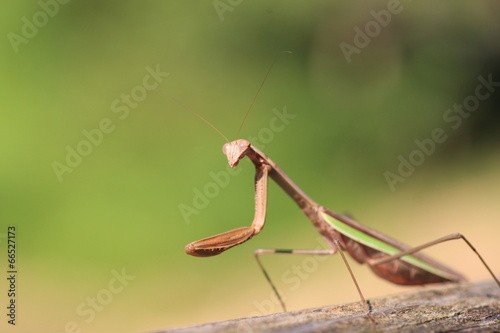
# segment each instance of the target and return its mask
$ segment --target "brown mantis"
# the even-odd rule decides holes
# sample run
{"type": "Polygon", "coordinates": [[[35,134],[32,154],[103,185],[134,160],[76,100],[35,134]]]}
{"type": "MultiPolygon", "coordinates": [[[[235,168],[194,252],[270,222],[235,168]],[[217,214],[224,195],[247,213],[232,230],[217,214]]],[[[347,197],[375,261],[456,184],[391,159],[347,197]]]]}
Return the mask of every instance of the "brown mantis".
{"type": "Polygon", "coordinates": [[[252,161],[256,168],[255,183],[255,214],[254,219],[250,227],[241,227],[213,236],[190,243],[185,248],[186,253],[194,256],[205,257],[217,255],[230,248],[244,243],[260,232],[263,228],[266,214],[268,175],[293,199],[304,213],[312,222],[331,248],[331,250],[286,250],[260,249],[255,251],[255,256],[260,267],[282,305],[283,309],[287,310],[276,288],[259,260],[259,256],[263,254],[285,253],[294,254],[329,255],[339,252],[354,281],[362,302],[370,317],[370,309],[347,262],[344,252],[348,253],[357,263],[366,263],[376,275],[393,283],[405,285],[422,285],[431,283],[450,282],[462,282],[466,279],[460,274],[428,257],[418,252],[424,249],[449,240],[463,239],[466,243],[476,254],[500,288],[500,283],[484,260],[469,241],[463,235],[456,233],[448,235],[416,247],[410,247],[358,223],[348,216],[342,215],[319,205],[308,196],[270,159],[248,141],[242,139],[224,144],[223,150],[231,167],[236,167],[239,161],[246,156],[252,161]]]}
{"type": "MultiPolygon", "coordinates": [[[[242,244],[261,232],[264,225],[266,214],[268,177],[272,178],[296,203],[324,238],[331,249],[325,250],[292,250],[258,249],[254,253],[259,266],[285,311],[286,307],[274,284],[261,263],[259,256],[265,254],[278,254],[332,255],[338,252],[347,268],[356,287],[368,317],[375,322],[368,302],[366,301],[346,258],[346,253],[360,264],[367,264],[374,273],[380,277],[396,284],[407,285],[421,285],[446,282],[462,282],[466,279],[459,273],[418,252],[424,249],[446,241],[462,239],[477,256],[499,286],[500,282],[495,276],[490,268],[474,247],[462,234],[454,233],[415,247],[411,247],[363,225],[348,216],[337,213],[316,203],[307,195],[269,158],[247,140],[241,139],[224,144],[223,151],[231,167],[236,167],[241,159],[248,157],[255,166],[255,214],[251,226],[238,228],[190,243],[184,248],[187,254],[199,257],[208,257],[217,255],[235,246],[242,244]]],[[[199,118],[208,123],[205,119],[195,113],[199,118]]]]}

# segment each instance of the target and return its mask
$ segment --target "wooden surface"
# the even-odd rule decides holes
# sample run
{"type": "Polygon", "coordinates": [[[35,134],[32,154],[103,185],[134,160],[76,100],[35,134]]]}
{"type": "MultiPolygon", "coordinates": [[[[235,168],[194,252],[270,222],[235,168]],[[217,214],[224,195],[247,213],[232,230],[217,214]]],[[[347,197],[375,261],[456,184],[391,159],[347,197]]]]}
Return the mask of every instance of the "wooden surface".
{"type": "Polygon", "coordinates": [[[257,332],[331,332],[335,331],[360,332],[493,332],[500,332],[500,288],[496,283],[488,281],[474,284],[440,286],[432,288],[428,287],[419,292],[404,294],[369,300],[373,309],[372,313],[378,323],[374,324],[364,315],[363,310],[359,302],[269,315],[260,317],[245,318],[172,329],[157,331],[153,333],[177,333],[230,332],[244,333],[257,332]]]}

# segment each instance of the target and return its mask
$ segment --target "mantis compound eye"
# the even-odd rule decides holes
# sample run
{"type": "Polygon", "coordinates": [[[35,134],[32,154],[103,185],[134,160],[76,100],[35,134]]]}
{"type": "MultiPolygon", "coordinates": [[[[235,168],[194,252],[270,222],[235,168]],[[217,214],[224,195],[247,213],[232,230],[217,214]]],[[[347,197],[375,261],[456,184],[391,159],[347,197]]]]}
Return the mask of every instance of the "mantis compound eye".
{"type": "Polygon", "coordinates": [[[229,154],[231,142],[224,144],[222,148],[222,152],[226,155],[228,155],[229,154]]]}

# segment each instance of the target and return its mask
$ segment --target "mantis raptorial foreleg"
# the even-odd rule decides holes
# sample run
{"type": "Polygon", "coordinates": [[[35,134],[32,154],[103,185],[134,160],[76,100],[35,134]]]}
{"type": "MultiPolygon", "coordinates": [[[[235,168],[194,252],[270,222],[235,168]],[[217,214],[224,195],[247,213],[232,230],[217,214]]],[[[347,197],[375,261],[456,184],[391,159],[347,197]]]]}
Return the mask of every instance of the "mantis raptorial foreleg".
{"type": "Polygon", "coordinates": [[[186,245],[185,250],[190,255],[202,257],[217,255],[230,248],[243,243],[247,241],[262,230],[265,221],[267,202],[267,194],[268,176],[269,168],[265,166],[258,168],[255,177],[255,216],[250,227],[241,227],[219,234],[196,241],[186,245]]]}

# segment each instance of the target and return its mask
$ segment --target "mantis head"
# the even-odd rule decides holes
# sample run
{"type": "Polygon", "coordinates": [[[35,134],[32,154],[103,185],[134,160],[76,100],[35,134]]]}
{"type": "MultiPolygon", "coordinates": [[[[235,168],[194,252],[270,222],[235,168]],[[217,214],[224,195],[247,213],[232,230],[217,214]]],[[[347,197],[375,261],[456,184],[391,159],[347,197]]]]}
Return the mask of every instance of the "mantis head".
{"type": "Polygon", "coordinates": [[[246,154],[251,145],[249,141],[243,139],[240,139],[224,144],[222,149],[223,153],[227,156],[229,165],[234,168],[238,165],[240,159],[242,159],[246,154]]]}

